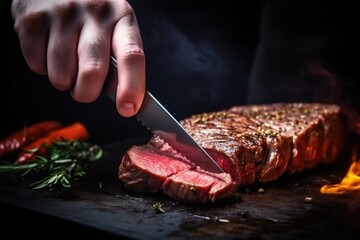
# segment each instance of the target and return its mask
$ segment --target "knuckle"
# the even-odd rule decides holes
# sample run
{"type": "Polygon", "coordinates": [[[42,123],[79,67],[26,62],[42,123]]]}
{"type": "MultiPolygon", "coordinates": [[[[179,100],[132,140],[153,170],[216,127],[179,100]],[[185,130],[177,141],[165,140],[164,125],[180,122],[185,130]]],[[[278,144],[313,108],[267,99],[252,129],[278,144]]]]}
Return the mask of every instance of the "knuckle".
{"type": "Polygon", "coordinates": [[[84,79],[95,79],[100,77],[105,71],[104,72],[105,67],[102,61],[96,60],[91,60],[93,61],[89,61],[82,70],[82,77],[84,77],[84,79]]]}
{"type": "Polygon", "coordinates": [[[72,17],[76,16],[79,11],[79,7],[77,2],[75,1],[67,1],[59,4],[55,7],[54,14],[56,16],[63,20],[69,19],[67,20],[72,21],[73,21],[74,18],[72,17]]]}
{"type": "Polygon", "coordinates": [[[95,16],[102,18],[107,18],[112,10],[112,9],[111,5],[109,1],[99,0],[86,0],[84,3],[85,8],[87,12],[95,16]]]}
{"type": "Polygon", "coordinates": [[[36,12],[45,12],[46,10],[45,8],[41,6],[35,6],[37,7],[33,8],[31,1],[25,0],[13,0],[11,6],[11,13],[13,18],[16,19],[16,18],[28,15],[29,13],[36,12]]]}
{"type": "Polygon", "coordinates": [[[82,67],[78,77],[81,79],[85,86],[93,86],[97,84],[97,82],[102,81],[103,78],[104,80],[108,69],[101,61],[95,61],[95,60],[88,63],[83,67],[82,67]]]}
{"type": "Polygon", "coordinates": [[[39,10],[40,11],[24,12],[20,17],[16,19],[14,27],[15,32],[19,33],[20,32],[20,28],[26,33],[34,34],[35,33],[40,31],[45,28],[46,25],[48,21],[47,22],[48,15],[45,11],[39,10]]]}
{"type": "Polygon", "coordinates": [[[120,7],[120,9],[122,13],[121,15],[124,16],[132,18],[135,18],[135,14],[133,9],[131,5],[126,1],[123,1],[120,7]]]}
{"type": "Polygon", "coordinates": [[[130,25],[137,25],[137,21],[135,13],[132,7],[128,3],[121,6],[119,15],[119,19],[117,20],[125,22],[130,25]]]}
{"type": "Polygon", "coordinates": [[[21,14],[25,12],[29,5],[29,1],[25,0],[13,0],[12,3],[11,8],[12,16],[14,17],[21,14]]]}
{"type": "Polygon", "coordinates": [[[121,51],[120,56],[123,61],[128,63],[135,62],[144,62],[145,60],[145,55],[143,50],[142,47],[139,46],[135,44],[131,44],[124,46],[121,51]]]}

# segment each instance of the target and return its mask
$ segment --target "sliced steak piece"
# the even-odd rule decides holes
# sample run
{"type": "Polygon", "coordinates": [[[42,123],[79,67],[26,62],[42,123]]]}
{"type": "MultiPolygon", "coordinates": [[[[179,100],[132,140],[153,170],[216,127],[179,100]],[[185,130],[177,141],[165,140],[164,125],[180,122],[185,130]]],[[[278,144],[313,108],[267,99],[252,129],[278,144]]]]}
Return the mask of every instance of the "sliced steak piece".
{"type": "Polygon", "coordinates": [[[346,141],[345,138],[346,134],[341,117],[340,107],[335,105],[312,103],[275,103],[277,104],[245,106],[240,106],[232,107],[229,111],[242,115],[250,117],[264,126],[273,128],[282,136],[287,136],[292,138],[292,155],[287,170],[290,173],[299,172],[307,168],[312,168],[316,166],[320,163],[330,163],[338,159],[344,150],[346,141]]]}
{"type": "Polygon", "coordinates": [[[164,194],[183,202],[195,204],[209,202],[214,202],[232,195],[236,192],[237,188],[236,184],[231,178],[230,174],[225,173],[221,174],[214,174],[196,168],[194,164],[171,148],[170,146],[158,137],[153,137],[149,144],[138,146],[134,146],[129,149],[123,157],[118,171],[119,177],[127,188],[129,188],[136,192],[140,192],[144,193],[148,192],[153,193],[162,190],[164,194]]]}
{"type": "Polygon", "coordinates": [[[129,149],[123,157],[122,161],[119,168],[119,177],[127,187],[137,192],[155,192],[159,191],[163,182],[170,176],[179,172],[196,168],[189,160],[174,152],[167,149],[163,150],[151,144],[141,146],[134,146],[129,149]]]}
{"type": "Polygon", "coordinates": [[[237,187],[236,183],[232,180],[230,175],[225,173],[221,174],[214,174],[200,170],[189,170],[180,172],[169,177],[166,180],[162,185],[162,189],[165,194],[177,200],[187,203],[198,203],[215,202],[228,197],[237,191],[237,187]]]}

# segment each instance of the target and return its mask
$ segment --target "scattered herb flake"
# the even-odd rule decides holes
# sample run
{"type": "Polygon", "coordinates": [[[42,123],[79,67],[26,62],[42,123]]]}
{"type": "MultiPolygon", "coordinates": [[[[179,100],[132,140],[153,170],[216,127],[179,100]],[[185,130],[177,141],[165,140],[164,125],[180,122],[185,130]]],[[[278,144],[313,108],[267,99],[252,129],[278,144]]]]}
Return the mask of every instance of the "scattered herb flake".
{"type": "Polygon", "coordinates": [[[156,213],[165,213],[165,211],[161,204],[162,203],[156,202],[153,206],[154,209],[156,213]]]}

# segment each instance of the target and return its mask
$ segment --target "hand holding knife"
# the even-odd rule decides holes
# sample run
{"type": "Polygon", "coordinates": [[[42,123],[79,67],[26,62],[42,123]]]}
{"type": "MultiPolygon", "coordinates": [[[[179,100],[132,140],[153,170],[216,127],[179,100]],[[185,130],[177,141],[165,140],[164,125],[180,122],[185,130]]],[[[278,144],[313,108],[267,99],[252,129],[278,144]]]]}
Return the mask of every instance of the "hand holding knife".
{"type": "MultiPolygon", "coordinates": [[[[162,105],[148,90],[146,90],[143,102],[136,116],[142,123],[156,135],[160,137],[176,150],[201,168],[207,171],[217,173],[222,173],[224,172],[219,166],[208,154],[189,134],[181,125],[162,105]]],[[[104,89],[106,93],[112,100],[116,101],[116,91],[118,82],[117,67],[117,60],[112,56],[108,75],[104,89]]]]}

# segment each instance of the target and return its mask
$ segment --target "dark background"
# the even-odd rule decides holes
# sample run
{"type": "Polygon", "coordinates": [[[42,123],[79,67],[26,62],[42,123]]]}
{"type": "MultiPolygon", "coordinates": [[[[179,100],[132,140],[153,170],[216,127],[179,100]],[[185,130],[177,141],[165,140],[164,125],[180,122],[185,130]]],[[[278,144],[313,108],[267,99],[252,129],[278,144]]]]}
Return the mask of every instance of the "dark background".
{"type": "MultiPolygon", "coordinates": [[[[234,105],[286,101],[309,101],[332,102],[345,105],[357,111],[358,107],[359,49],[358,24],[359,20],[357,8],[348,2],[337,1],[241,1],[236,3],[232,1],[180,1],[174,0],[162,1],[132,0],[131,3],[137,15],[143,38],[147,64],[147,87],[178,120],[196,113],[223,109],[234,105]]],[[[82,121],[89,129],[92,141],[103,144],[143,135],[147,131],[133,118],[126,119],[117,114],[114,103],[104,95],[91,104],[76,103],[67,92],[60,92],[54,89],[45,76],[40,76],[30,71],[22,56],[17,37],[13,30],[13,21],[10,14],[10,1],[3,1],[2,11],[7,21],[2,22],[6,45],[3,43],[3,75],[1,82],[2,124],[0,130],[0,139],[27,124],[48,119],[56,119],[66,124],[76,121],[82,121]]]]}

